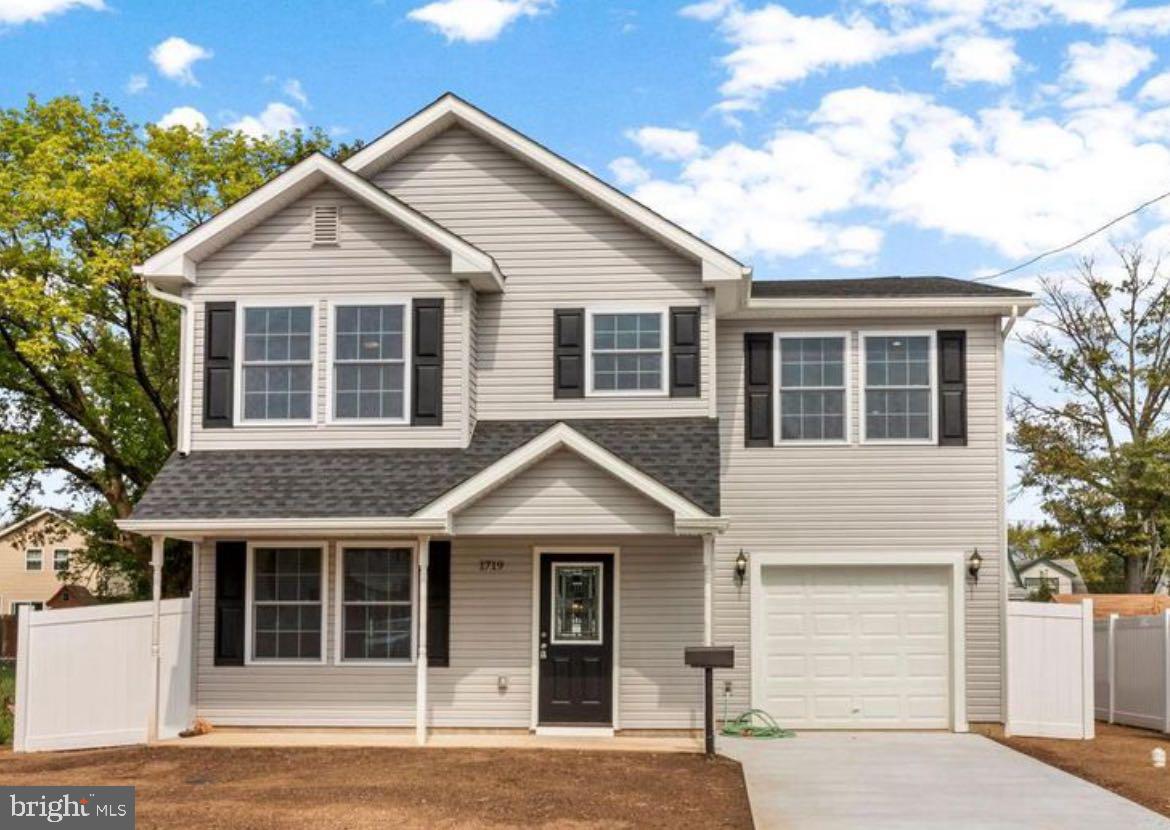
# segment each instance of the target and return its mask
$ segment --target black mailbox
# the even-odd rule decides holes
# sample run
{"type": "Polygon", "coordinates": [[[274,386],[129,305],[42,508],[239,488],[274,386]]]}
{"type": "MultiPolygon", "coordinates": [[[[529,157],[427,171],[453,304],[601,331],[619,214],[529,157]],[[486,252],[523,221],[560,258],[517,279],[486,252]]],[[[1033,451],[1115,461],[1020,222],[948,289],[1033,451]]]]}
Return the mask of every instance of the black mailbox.
{"type": "Polygon", "coordinates": [[[690,667],[701,668],[734,668],[734,646],[699,646],[697,647],[686,647],[684,651],[685,664],[690,667]]]}

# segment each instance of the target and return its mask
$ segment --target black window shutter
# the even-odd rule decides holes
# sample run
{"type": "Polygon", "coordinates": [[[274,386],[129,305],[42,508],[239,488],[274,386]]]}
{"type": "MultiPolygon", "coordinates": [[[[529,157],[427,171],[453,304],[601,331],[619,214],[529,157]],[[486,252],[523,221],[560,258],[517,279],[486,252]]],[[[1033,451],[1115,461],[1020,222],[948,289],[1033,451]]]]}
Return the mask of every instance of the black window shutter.
{"type": "Polygon", "coordinates": [[[670,314],[670,394],[673,397],[700,397],[701,357],[701,307],[695,307],[671,307],[670,314]]]}
{"type": "Polygon", "coordinates": [[[233,415],[235,323],[235,302],[207,302],[205,306],[203,409],[203,424],[205,428],[229,428],[233,426],[233,415]]]}
{"type": "Polygon", "coordinates": [[[584,364],[585,314],[584,309],[556,309],[554,315],[554,398],[578,398],[584,396],[584,364]]]}
{"type": "Polygon", "coordinates": [[[773,337],[771,333],[749,333],[744,334],[745,380],[745,446],[771,446],[773,442],[773,373],[772,369],[773,353],[773,337]]]}
{"type": "Polygon", "coordinates": [[[413,300],[413,355],[412,378],[412,424],[437,426],[442,424],[442,396],[443,320],[444,302],[442,298],[422,298],[413,300]]]}
{"type": "Polygon", "coordinates": [[[427,586],[427,643],[428,665],[434,667],[449,667],[450,625],[450,587],[451,565],[451,541],[430,541],[429,546],[428,579],[427,586]]]}
{"type": "Polygon", "coordinates": [[[218,666],[244,666],[245,640],[246,543],[241,541],[216,542],[215,573],[215,599],[214,664],[218,666]]]}
{"type": "Polygon", "coordinates": [[[966,339],[966,332],[960,330],[938,331],[939,429],[939,445],[965,445],[967,441],[966,339]]]}

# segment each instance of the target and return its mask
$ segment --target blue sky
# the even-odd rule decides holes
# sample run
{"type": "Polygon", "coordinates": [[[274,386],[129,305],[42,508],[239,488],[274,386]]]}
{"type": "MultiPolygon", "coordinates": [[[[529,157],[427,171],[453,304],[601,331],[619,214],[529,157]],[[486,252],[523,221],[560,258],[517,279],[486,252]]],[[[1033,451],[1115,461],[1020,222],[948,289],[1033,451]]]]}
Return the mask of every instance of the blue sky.
{"type": "MultiPolygon", "coordinates": [[[[27,95],[104,94],[137,121],[230,126],[258,133],[298,125],[321,126],[340,140],[372,137],[450,89],[754,264],[758,277],[943,273],[961,277],[987,274],[1072,239],[1170,187],[1170,6],[1117,0],[864,0],[835,3],[708,0],[693,3],[592,0],[384,0],[380,2],[154,3],[125,0],[0,0],[0,104],[18,107],[27,95]]],[[[1101,253],[1109,241],[1142,240],[1157,250],[1170,241],[1170,214],[1159,206],[1078,248],[1000,283],[1032,287],[1038,274],[1067,273],[1076,254],[1101,253]]],[[[1009,358],[1009,385],[1036,385],[1041,379],[1013,348],[1009,358]]],[[[1010,507],[1016,517],[1036,514],[1032,500],[1021,498],[1010,507]]]]}

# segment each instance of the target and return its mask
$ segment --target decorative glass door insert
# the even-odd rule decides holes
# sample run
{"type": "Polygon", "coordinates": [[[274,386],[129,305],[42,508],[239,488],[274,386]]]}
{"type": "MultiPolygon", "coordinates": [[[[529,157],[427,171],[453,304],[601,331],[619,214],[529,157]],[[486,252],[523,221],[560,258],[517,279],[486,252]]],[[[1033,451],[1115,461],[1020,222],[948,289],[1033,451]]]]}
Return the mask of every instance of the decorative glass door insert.
{"type": "Polygon", "coordinates": [[[552,585],[553,623],[552,642],[560,644],[598,644],[602,642],[601,625],[603,610],[603,563],[554,563],[552,585]]]}

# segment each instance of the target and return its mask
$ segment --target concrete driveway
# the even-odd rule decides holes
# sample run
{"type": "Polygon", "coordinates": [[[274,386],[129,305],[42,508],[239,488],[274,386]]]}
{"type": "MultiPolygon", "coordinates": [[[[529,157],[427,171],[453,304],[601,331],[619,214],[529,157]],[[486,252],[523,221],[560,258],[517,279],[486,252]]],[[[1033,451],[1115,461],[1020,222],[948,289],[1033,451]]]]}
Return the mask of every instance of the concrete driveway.
{"type": "Polygon", "coordinates": [[[890,829],[1016,828],[1065,830],[1119,828],[1127,830],[1170,829],[1170,820],[1108,791],[978,735],[939,733],[844,733],[808,732],[791,739],[763,740],[719,738],[719,752],[742,762],[755,823],[760,830],[787,828],[813,830],[845,828],[890,829]]]}

